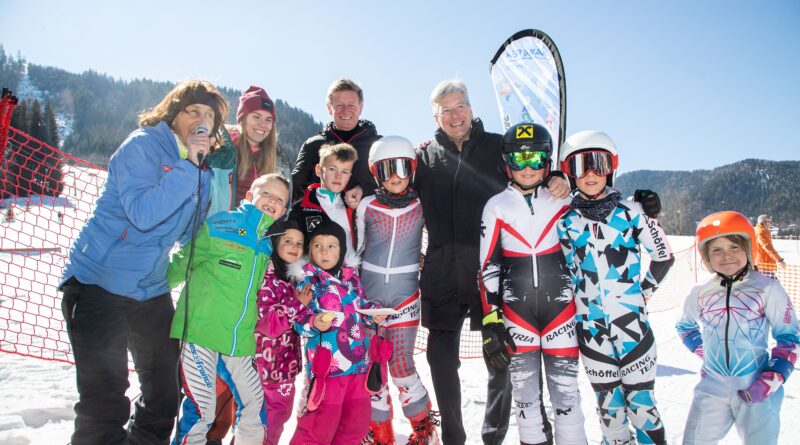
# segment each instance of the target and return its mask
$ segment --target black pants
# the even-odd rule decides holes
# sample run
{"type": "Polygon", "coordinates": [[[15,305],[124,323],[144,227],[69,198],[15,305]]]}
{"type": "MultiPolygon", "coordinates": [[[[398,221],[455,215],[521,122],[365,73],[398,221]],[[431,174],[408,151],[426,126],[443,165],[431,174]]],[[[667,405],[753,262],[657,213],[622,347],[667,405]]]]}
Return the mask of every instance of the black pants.
{"type": "Polygon", "coordinates": [[[179,389],[177,383],[178,343],[169,338],[169,330],[174,311],[171,296],[167,294],[143,302],[112,294],[99,286],[82,284],[73,279],[63,286],[62,308],[75,359],[79,399],[75,406],[75,430],[70,441],[74,445],[148,444],[168,444],[177,411],[179,389]],[[129,385],[127,353],[130,349],[143,394],[137,401],[133,420],[125,431],[130,415],[130,401],[124,394],[129,385]]]}
{"type": "MultiPolygon", "coordinates": [[[[444,445],[463,445],[466,439],[461,410],[461,388],[458,370],[460,366],[459,349],[461,331],[431,330],[429,334],[426,356],[430,367],[433,386],[441,416],[442,441],[444,445]]],[[[483,443],[488,445],[502,444],[508,428],[512,402],[512,388],[509,371],[497,372],[492,367],[487,365],[489,376],[485,417],[481,432],[483,443]]]]}

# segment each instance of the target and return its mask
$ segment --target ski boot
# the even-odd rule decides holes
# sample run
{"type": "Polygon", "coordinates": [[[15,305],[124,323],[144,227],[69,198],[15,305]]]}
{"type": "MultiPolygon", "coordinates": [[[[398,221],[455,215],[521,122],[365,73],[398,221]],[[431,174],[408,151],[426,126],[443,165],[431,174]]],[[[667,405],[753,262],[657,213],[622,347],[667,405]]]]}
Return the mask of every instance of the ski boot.
{"type": "Polygon", "coordinates": [[[377,422],[371,421],[369,431],[367,435],[362,442],[361,445],[396,445],[394,433],[391,420],[389,420],[382,422],[377,422]]]}
{"type": "Polygon", "coordinates": [[[413,430],[412,434],[408,439],[407,445],[440,445],[439,437],[436,428],[436,426],[440,425],[439,414],[437,411],[429,410],[420,415],[417,419],[410,419],[413,430]]]}

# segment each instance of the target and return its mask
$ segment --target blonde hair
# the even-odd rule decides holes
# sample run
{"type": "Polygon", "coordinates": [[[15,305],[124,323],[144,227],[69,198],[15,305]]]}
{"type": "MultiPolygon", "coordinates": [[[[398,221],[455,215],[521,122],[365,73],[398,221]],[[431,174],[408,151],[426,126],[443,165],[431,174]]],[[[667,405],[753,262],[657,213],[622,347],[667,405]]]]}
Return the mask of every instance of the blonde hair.
{"type": "Polygon", "coordinates": [[[258,189],[271,180],[276,180],[280,182],[289,190],[290,188],[290,183],[288,179],[278,173],[272,173],[268,174],[262,175],[255,179],[252,184],[249,191],[254,194],[258,189]]]}
{"type": "Polygon", "coordinates": [[[333,145],[323,145],[319,151],[319,165],[323,166],[325,160],[329,157],[334,156],[336,160],[343,162],[354,162],[358,160],[358,156],[357,152],[352,145],[345,143],[341,143],[333,145]]]}
{"type": "MultiPolygon", "coordinates": [[[[261,155],[256,166],[257,174],[262,175],[277,172],[277,127],[273,121],[272,129],[265,139],[258,144],[261,155]]],[[[235,149],[237,156],[238,164],[237,177],[244,178],[247,174],[249,169],[253,163],[254,154],[250,149],[246,136],[246,116],[239,122],[240,130],[240,134],[239,139],[235,145],[235,149]]]]}

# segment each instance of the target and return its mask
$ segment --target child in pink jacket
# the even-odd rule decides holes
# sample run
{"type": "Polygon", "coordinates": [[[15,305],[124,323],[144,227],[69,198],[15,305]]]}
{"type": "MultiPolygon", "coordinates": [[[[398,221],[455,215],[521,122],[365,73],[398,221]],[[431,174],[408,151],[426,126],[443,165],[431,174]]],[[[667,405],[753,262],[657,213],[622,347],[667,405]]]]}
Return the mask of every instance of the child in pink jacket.
{"type": "Polygon", "coordinates": [[[284,425],[291,415],[295,391],[295,379],[302,369],[302,351],[299,336],[292,327],[294,322],[309,311],[306,307],[311,300],[311,288],[308,286],[296,292],[290,267],[301,263],[305,238],[297,223],[287,221],[275,224],[267,233],[271,236],[275,254],[265,274],[262,286],[258,293],[258,322],[256,326],[256,365],[265,396],[267,408],[267,434],[266,445],[277,445],[283,430],[284,425]]]}

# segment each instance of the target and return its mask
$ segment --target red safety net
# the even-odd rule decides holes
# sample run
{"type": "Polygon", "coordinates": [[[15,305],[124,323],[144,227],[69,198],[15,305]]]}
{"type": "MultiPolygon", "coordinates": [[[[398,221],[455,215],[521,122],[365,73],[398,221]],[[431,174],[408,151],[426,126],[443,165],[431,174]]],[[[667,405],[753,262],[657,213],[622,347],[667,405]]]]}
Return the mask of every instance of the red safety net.
{"type": "MultiPolygon", "coordinates": [[[[73,360],[60,306],[61,294],[56,290],[71,244],[92,213],[97,199],[104,188],[107,171],[61,151],[8,126],[13,103],[4,97],[0,111],[0,142],[4,148],[0,153],[0,246],[0,351],[50,360],[69,362],[73,360]]],[[[689,242],[682,246],[674,246],[676,261],[666,280],[648,303],[650,313],[669,310],[681,305],[691,286],[709,275],[699,265],[695,247],[689,242]]],[[[773,271],[792,298],[795,308],[800,308],[800,266],[792,265],[773,271]]],[[[468,320],[462,332],[460,354],[462,358],[481,358],[482,339],[479,332],[469,331],[468,320]]],[[[421,327],[415,346],[421,352],[427,347],[427,331],[421,327]]],[[[800,242],[796,242],[793,249],[797,249],[800,242]]]]}

